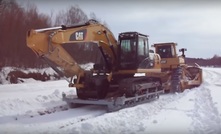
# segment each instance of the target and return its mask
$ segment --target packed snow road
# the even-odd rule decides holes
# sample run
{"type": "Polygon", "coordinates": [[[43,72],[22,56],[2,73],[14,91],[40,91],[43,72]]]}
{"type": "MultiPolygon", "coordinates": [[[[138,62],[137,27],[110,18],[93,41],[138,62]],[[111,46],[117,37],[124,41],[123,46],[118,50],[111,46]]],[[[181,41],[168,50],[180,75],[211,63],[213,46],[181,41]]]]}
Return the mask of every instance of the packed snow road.
{"type": "Polygon", "coordinates": [[[75,94],[75,90],[67,87],[67,82],[62,80],[58,81],[42,82],[33,81],[28,83],[9,85],[0,85],[0,133],[74,133],[78,134],[111,133],[141,133],[139,134],[154,133],[194,133],[205,134],[209,133],[214,134],[221,132],[221,68],[203,68],[204,83],[200,87],[189,90],[179,94],[167,94],[161,95],[159,99],[148,103],[129,108],[124,109],[111,113],[106,113],[106,108],[101,106],[94,106],[90,105],[72,109],[68,109],[66,103],[60,100],[62,92],[70,92],[75,94]]]}

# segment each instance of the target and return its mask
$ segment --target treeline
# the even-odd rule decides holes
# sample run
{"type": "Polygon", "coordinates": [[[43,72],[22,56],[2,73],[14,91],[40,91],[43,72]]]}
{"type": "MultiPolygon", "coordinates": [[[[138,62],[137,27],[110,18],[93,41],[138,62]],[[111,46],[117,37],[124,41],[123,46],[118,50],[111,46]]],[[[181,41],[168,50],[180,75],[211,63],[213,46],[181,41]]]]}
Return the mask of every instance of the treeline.
{"type": "Polygon", "coordinates": [[[34,28],[38,28],[47,27],[51,25],[51,19],[46,15],[42,14],[38,14],[36,6],[32,5],[31,7],[31,5],[26,9],[21,8],[15,1],[1,0],[0,3],[0,45],[1,47],[0,52],[0,56],[1,66],[15,66],[19,67],[24,66],[34,66],[39,65],[39,61],[34,54],[30,49],[26,47],[26,33],[29,29],[34,28]]]}
{"type": "MultiPolygon", "coordinates": [[[[26,34],[28,30],[33,29],[45,28],[54,26],[65,25],[69,25],[82,22],[86,22],[88,20],[88,16],[77,6],[71,6],[67,10],[63,10],[54,16],[52,12],[51,15],[39,13],[37,8],[34,4],[29,4],[25,7],[21,7],[16,1],[12,0],[0,0],[0,47],[1,45],[0,52],[0,68],[4,66],[8,66],[21,67],[25,68],[28,67],[44,67],[45,63],[38,59],[31,49],[26,46],[26,34]]],[[[91,13],[91,18],[96,18],[95,14],[91,13]]]]}
{"type": "Polygon", "coordinates": [[[194,65],[196,63],[201,66],[205,66],[216,67],[221,67],[221,57],[217,55],[215,55],[211,58],[206,59],[198,58],[186,58],[186,63],[190,65],[194,65]]]}

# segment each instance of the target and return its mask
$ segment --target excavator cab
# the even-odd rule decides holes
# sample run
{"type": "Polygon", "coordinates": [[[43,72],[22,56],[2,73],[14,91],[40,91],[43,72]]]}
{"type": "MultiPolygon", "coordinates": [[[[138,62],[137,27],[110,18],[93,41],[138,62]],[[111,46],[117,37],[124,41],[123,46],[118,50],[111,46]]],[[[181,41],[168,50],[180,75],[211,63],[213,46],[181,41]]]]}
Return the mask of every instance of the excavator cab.
{"type": "Polygon", "coordinates": [[[120,58],[118,59],[119,67],[122,70],[134,70],[138,68],[150,68],[151,66],[150,61],[148,61],[149,57],[149,51],[148,36],[137,32],[125,32],[119,34],[119,42],[118,40],[120,47],[118,48],[119,56],[120,58]]]}

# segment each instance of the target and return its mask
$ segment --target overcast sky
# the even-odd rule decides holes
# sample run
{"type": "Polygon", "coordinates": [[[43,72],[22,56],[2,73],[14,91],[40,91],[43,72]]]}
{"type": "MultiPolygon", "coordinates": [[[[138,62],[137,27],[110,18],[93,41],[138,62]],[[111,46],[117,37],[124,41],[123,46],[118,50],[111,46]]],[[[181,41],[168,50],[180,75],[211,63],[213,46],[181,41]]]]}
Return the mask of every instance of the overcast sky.
{"type": "MultiPolygon", "coordinates": [[[[174,42],[178,43],[178,48],[187,48],[188,51],[186,53],[187,57],[204,58],[210,58],[217,54],[221,56],[221,2],[217,1],[205,1],[197,0],[193,1],[183,0],[186,2],[170,0],[172,1],[163,1],[155,0],[155,2],[148,0],[116,0],[112,1],[108,0],[39,0],[34,0],[30,2],[33,2],[38,8],[39,12],[50,14],[52,12],[56,13],[61,10],[65,10],[72,5],[77,5],[88,15],[92,12],[100,19],[106,22],[111,30],[117,39],[118,33],[128,31],[137,31],[141,33],[149,35],[149,41],[150,45],[154,43],[165,42],[174,42]]],[[[23,4],[27,2],[27,0],[16,0],[23,4]]]]}

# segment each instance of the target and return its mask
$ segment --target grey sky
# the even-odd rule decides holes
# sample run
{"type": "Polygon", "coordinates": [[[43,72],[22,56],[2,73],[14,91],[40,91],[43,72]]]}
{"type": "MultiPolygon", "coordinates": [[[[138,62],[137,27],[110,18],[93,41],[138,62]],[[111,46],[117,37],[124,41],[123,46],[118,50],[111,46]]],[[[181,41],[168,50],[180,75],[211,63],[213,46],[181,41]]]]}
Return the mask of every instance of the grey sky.
{"type": "MultiPolygon", "coordinates": [[[[77,5],[88,15],[92,12],[94,12],[98,18],[107,23],[110,29],[114,34],[117,39],[118,33],[128,31],[137,31],[149,35],[149,43],[151,44],[161,42],[178,42],[178,48],[187,48],[187,57],[204,58],[210,58],[216,54],[221,55],[221,9],[221,2],[217,1],[208,1],[208,2],[199,0],[182,2],[182,1],[163,1],[154,0],[156,1],[132,0],[118,0],[114,1],[102,0],[45,0],[47,1],[39,0],[34,0],[30,1],[37,5],[39,12],[48,13],[54,12],[54,14],[61,10],[65,10],[72,5],[77,5]]],[[[27,0],[18,0],[19,2],[24,4],[27,0]]]]}

